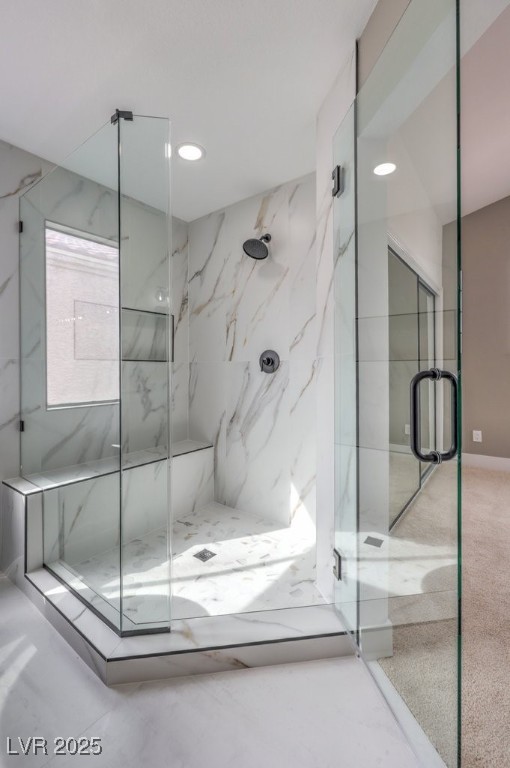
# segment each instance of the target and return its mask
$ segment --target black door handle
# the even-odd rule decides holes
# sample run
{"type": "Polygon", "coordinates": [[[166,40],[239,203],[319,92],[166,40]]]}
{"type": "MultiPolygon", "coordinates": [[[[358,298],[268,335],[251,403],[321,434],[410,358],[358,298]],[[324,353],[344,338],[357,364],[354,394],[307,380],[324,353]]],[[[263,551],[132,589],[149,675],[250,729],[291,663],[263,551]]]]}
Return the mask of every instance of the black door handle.
{"type": "Polygon", "coordinates": [[[414,455],[419,461],[438,464],[452,459],[456,456],[458,449],[458,437],[457,408],[458,386],[457,378],[453,373],[435,368],[418,372],[413,378],[410,385],[411,403],[411,431],[410,438],[411,449],[414,455]],[[442,452],[435,450],[425,453],[421,450],[421,419],[420,396],[420,383],[426,379],[437,381],[445,379],[451,383],[451,422],[452,426],[451,443],[449,450],[442,452]]]}

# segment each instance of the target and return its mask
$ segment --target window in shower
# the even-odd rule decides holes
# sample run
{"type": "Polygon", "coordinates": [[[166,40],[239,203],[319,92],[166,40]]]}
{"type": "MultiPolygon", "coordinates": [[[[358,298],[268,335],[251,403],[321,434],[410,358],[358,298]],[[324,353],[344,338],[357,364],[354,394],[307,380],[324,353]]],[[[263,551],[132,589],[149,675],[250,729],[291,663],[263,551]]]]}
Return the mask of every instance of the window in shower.
{"type": "Polygon", "coordinates": [[[46,327],[47,365],[46,369],[47,403],[48,408],[115,402],[119,399],[119,376],[118,371],[119,349],[119,255],[117,245],[90,236],[84,233],[48,224],[45,229],[46,277],[46,327]]]}

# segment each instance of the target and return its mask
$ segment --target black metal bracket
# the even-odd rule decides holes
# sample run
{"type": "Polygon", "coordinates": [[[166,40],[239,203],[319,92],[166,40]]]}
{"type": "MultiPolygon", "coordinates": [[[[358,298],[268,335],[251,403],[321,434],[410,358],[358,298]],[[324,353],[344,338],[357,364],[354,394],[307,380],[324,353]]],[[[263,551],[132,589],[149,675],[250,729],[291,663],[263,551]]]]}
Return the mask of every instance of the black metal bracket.
{"type": "Polygon", "coordinates": [[[172,313],[170,316],[170,327],[171,347],[171,351],[170,362],[173,363],[175,362],[175,318],[172,313]]]}
{"type": "Polygon", "coordinates": [[[342,557],[339,551],[335,548],[333,551],[334,561],[333,568],[333,572],[335,577],[338,581],[342,580],[342,557]]]}
{"type": "Polygon", "coordinates": [[[133,121],[133,111],[123,111],[117,109],[111,117],[111,123],[116,124],[120,118],[129,121],[133,121]]]}
{"type": "Polygon", "coordinates": [[[344,176],[342,167],[338,164],[334,169],[332,173],[333,186],[332,191],[332,197],[340,197],[344,190],[344,176]]]}

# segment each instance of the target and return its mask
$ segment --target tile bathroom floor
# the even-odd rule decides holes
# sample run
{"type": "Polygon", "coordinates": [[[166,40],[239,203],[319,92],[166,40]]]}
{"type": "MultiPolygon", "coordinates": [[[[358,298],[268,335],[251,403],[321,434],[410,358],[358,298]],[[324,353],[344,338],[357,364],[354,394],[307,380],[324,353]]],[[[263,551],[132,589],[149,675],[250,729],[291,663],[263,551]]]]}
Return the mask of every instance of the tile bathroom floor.
{"type": "Polygon", "coordinates": [[[141,766],[183,768],[339,768],[418,768],[418,763],[363,664],[353,657],[219,673],[171,680],[106,687],[20,591],[0,575],[0,610],[4,620],[0,628],[0,766],[74,766],[81,756],[53,756],[52,749],[55,737],[96,737],[101,739],[102,755],[81,757],[87,765],[129,768],[141,766]],[[7,737],[16,745],[18,736],[25,739],[32,734],[48,739],[48,754],[7,756],[7,737]]]}
{"type": "MultiPolygon", "coordinates": [[[[324,600],[315,585],[315,543],[312,527],[297,523],[286,528],[265,519],[214,502],[188,516],[175,520],[173,534],[172,585],[172,618],[186,618],[325,604],[324,600]],[[204,563],[194,555],[204,549],[215,554],[204,563]]],[[[123,556],[124,590],[122,612],[135,623],[164,620],[164,596],[168,595],[169,571],[165,531],[152,532],[125,545],[123,556]]],[[[73,565],[73,569],[91,589],[115,605],[119,596],[119,553],[117,547],[73,565]]]]}

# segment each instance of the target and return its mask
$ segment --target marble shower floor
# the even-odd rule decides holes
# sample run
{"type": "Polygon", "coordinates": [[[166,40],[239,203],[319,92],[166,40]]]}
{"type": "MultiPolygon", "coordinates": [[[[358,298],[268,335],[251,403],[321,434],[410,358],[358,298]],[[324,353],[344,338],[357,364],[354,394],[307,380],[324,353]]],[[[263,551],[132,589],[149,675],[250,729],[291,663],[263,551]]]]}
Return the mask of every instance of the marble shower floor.
{"type": "MultiPolygon", "coordinates": [[[[211,503],[199,511],[175,521],[173,533],[172,584],[172,618],[187,618],[324,604],[325,600],[315,586],[315,542],[310,528],[295,526],[284,528],[265,519],[216,503],[211,503]],[[216,555],[204,563],[194,556],[205,547],[216,555]]],[[[169,568],[164,531],[155,531],[129,543],[123,552],[124,589],[123,612],[135,624],[165,620],[165,602],[168,594],[169,568]]],[[[118,565],[119,555],[117,547],[85,561],[73,564],[73,569],[93,591],[114,606],[118,607],[119,593],[118,565]]]]}

